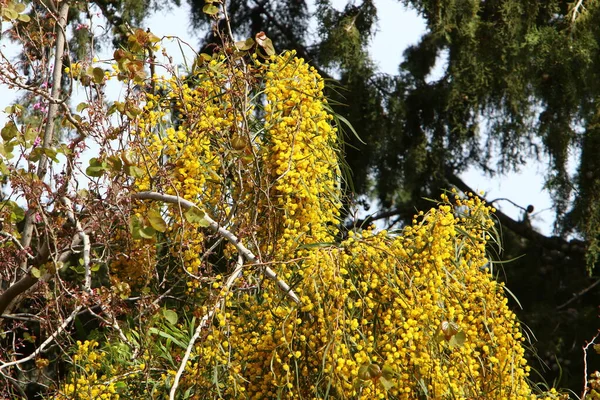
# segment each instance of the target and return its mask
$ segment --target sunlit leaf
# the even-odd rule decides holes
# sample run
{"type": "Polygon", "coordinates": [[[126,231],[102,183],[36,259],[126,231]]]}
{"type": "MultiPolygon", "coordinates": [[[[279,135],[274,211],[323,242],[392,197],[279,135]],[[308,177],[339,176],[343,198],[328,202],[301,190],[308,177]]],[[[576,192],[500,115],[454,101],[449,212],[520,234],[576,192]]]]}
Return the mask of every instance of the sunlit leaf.
{"type": "Polygon", "coordinates": [[[159,212],[153,209],[149,209],[147,217],[150,224],[156,231],[161,232],[165,232],[167,229],[167,225],[162,216],[159,212]]]}
{"type": "Polygon", "coordinates": [[[30,270],[30,275],[38,279],[41,277],[41,273],[39,269],[35,267],[32,267],[30,270]]]}
{"type": "Polygon", "coordinates": [[[209,226],[208,222],[205,218],[205,212],[195,207],[190,207],[184,214],[185,219],[190,223],[192,224],[196,224],[200,226],[205,227],[209,226]]]}
{"type": "Polygon", "coordinates": [[[129,176],[136,178],[140,178],[144,176],[144,171],[140,168],[134,165],[126,165],[124,169],[125,173],[129,176]]]}
{"type": "Polygon", "coordinates": [[[207,4],[205,5],[204,5],[202,10],[205,14],[210,15],[214,15],[218,13],[220,8],[212,4],[207,4]]]}
{"type": "Polygon", "coordinates": [[[17,136],[19,132],[17,128],[14,123],[15,122],[9,121],[2,129],[0,132],[1,137],[6,141],[8,141],[13,138],[17,136]]]}
{"type": "Polygon", "coordinates": [[[245,51],[249,50],[254,46],[255,42],[252,38],[249,38],[244,41],[237,41],[235,44],[235,45],[238,50],[245,51]]]}
{"type": "Polygon", "coordinates": [[[163,315],[165,318],[171,325],[175,325],[176,324],[178,320],[178,316],[176,312],[172,310],[168,309],[163,309],[163,315]]]}

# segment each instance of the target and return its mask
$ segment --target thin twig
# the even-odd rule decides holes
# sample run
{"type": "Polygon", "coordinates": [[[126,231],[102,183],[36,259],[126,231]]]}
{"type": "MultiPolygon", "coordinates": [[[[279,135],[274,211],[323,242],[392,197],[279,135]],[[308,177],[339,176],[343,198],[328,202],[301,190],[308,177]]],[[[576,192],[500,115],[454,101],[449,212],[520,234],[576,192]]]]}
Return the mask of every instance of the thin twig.
{"type": "Polygon", "coordinates": [[[28,356],[11,362],[5,363],[0,365],[0,371],[9,367],[21,364],[31,360],[36,357],[45,350],[48,345],[59,335],[60,335],[76,316],[83,306],[78,306],[71,314],[37,349],[28,356]]]}
{"type": "Polygon", "coordinates": [[[585,346],[583,348],[584,357],[583,362],[584,360],[584,389],[582,394],[581,399],[584,399],[589,389],[588,386],[588,382],[587,361],[587,351],[590,346],[590,345],[594,344],[596,339],[600,336],[600,329],[597,334],[593,337],[591,341],[587,342],[585,346]]]}
{"type": "Polygon", "coordinates": [[[0,231],[0,236],[3,236],[10,239],[20,250],[25,252],[28,259],[33,260],[35,257],[25,249],[17,238],[13,235],[9,233],[4,231],[0,231]]]}
{"type": "Polygon", "coordinates": [[[600,284],[600,278],[593,283],[589,286],[577,293],[570,299],[566,302],[556,307],[556,310],[559,310],[565,307],[579,298],[591,290],[599,284],[600,284]]]}
{"type": "Polygon", "coordinates": [[[75,215],[71,201],[68,197],[62,197],[62,201],[65,206],[68,219],[74,224],[78,234],[82,241],[83,245],[83,262],[85,273],[85,290],[89,292],[91,291],[91,279],[90,256],[90,250],[91,248],[89,236],[84,230],[79,220],[75,215]]]}

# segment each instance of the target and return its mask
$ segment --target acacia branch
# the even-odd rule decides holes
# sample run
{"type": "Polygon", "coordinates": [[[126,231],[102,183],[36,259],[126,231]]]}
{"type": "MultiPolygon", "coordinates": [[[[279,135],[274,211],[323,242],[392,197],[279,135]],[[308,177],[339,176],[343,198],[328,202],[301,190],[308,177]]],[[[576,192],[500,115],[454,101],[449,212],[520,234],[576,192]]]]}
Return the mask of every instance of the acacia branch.
{"type": "Polygon", "coordinates": [[[226,282],[225,287],[225,292],[212,309],[205,315],[204,315],[189,342],[184,355],[181,361],[180,366],[175,376],[173,384],[170,391],[169,399],[174,400],[179,383],[179,382],[184,371],[196,341],[199,337],[202,331],[210,319],[212,318],[216,311],[222,307],[224,302],[224,298],[237,278],[241,274],[243,267],[243,256],[239,254],[235,269],[226,282]]]}
{"type": "MultiPolygon", "coordinates": [[[[549,250],[557,250],[569,255],[580,257],[585,254],[586,248],[584,241],[575,239],[568,241],[558,236],[549,237],[542,234],[533,229],[530,224],[526,224],[513,219],[499,210],[496,210],[494,214],[502,226],[510,230],[525,239],[529,240],[542,247],[549,250]]],[[[449,173],[445,176],[449,183],[464,193],[472,193],[481,199],[485,201],[485,199],[479,195],[460,178],[456,174],[449,173]]]]}
{"type": "MultiPolygon", "coordinates": [[[[242,244],[239,238],[205,214],[204,217],[211,229],[234,245],[240,254],[252,264],[256,264],[260,263],[259,259],[246,247],[242,244]]],[[[200,209],[197,205],[178,196],[168,195],[155,192],[141,192],[133,194],[134,198],[160,201],[179,205],[181,207],[186,210],[192,208],[200,209]]],[[[265,265],[264,269],[265,275],[276,283],[282,291],[296,303],[301,304],[300,300],[287,283],[278,278],[277,274],[269,267],[265,265]]]]}

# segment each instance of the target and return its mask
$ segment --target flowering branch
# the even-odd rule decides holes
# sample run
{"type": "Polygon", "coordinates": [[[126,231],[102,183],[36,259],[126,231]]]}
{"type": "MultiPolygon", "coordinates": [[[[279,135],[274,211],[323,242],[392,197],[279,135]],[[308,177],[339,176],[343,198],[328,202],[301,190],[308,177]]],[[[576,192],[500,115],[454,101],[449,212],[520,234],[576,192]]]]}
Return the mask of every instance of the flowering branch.
{"type": "MultiPolygon", "coordinates": [[[[256,264],[260,262],[258,258],[246,247],[241,243],[240,239],[228,230],[224,228],[211,218],[206,213],[204,217],[211,229],[234,245],[240,254],[252,264],[256,264]]],[[[155,192],[140,192],[133,195],[134,198],[161,201],[174,204],[177,204],[186,210],[192,208],[200,208],[193,203],[178,196],[168,195],[155,192]]],[[[278,278],[277,274],[269,267],[264,267],[265,274],[268,278],[276,282],[280,289],[298,305],[302,302],[286,282],[278,278]]]]}
{"type": "Polygon", "coordinates": [[[177,372],[172,386],[170,392],[169,399],[174,400],[178,386],[188,360],[191,354],[193,347],[201,332],[217,310],[221,308],[224,302],[224,298],[241,272],[244,264],[243,261],[243,256],[240,254],[236,263],[236,268],[226,282],[225,289],[222,296],[217,302],[211,311],[204,315],[190,340],[184,356],[181,361],[180,366],[177,372]]]}

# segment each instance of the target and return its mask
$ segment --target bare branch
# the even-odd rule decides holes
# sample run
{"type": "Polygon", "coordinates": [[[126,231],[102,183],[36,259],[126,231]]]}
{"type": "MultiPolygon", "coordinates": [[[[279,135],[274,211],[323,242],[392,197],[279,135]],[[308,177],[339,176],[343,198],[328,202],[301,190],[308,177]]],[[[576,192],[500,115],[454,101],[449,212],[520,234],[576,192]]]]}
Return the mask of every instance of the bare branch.
{"type": "Polygon", "coordinates": [[[88,234],[84,230],[80,222],[75,215],[70,198],[64,197],[61,199],[64,204],[67,210],[67,216],[70,221],[74,224],[78,234],[82,240],[83,246],[83,262],[85,273],[85,288],[88,293],[91,289],[91,280],[90,257],[90,240],[88,234]]]}
{"type": "Polygon", "coordinates": [[[11,362],[0,364],[0,371],[9,367],[21,364],[31,360],[37,356],[41,353],[45,351],[46,347],[50,345],[55,339],[59,335],[60,335],[76,316],[83,306],[78,306],[70,315],[37,349],[28,356],[11,362]]]}
{"type": "Polygon", "coordinates": [[[0,236],[3,236],[9,239],[22,251],[26,252],[26,255],[28,259],[33,260],[34,256],[24,248],[20,242],[16,237],[9,233],[4,231],[0,231],[0,236]]]}
{"type": "Polygon", "coordinates": [[[600,278],[593,283],[579,292],[577,293],[570,299],[566,302],[556,307],[556,310],[560,310],[564,308],[591,290],[599,284],[600,284],[600,278]]]}
{"type": "Polygon", "coordinates": [[[571,23],[574,23],[576,20],[579,14],[581,14],[580,8],[583,8],[585,11],[585,7],[583,7],[583,0],[578,0],[575,4],[572,9],[571,23]]]}

